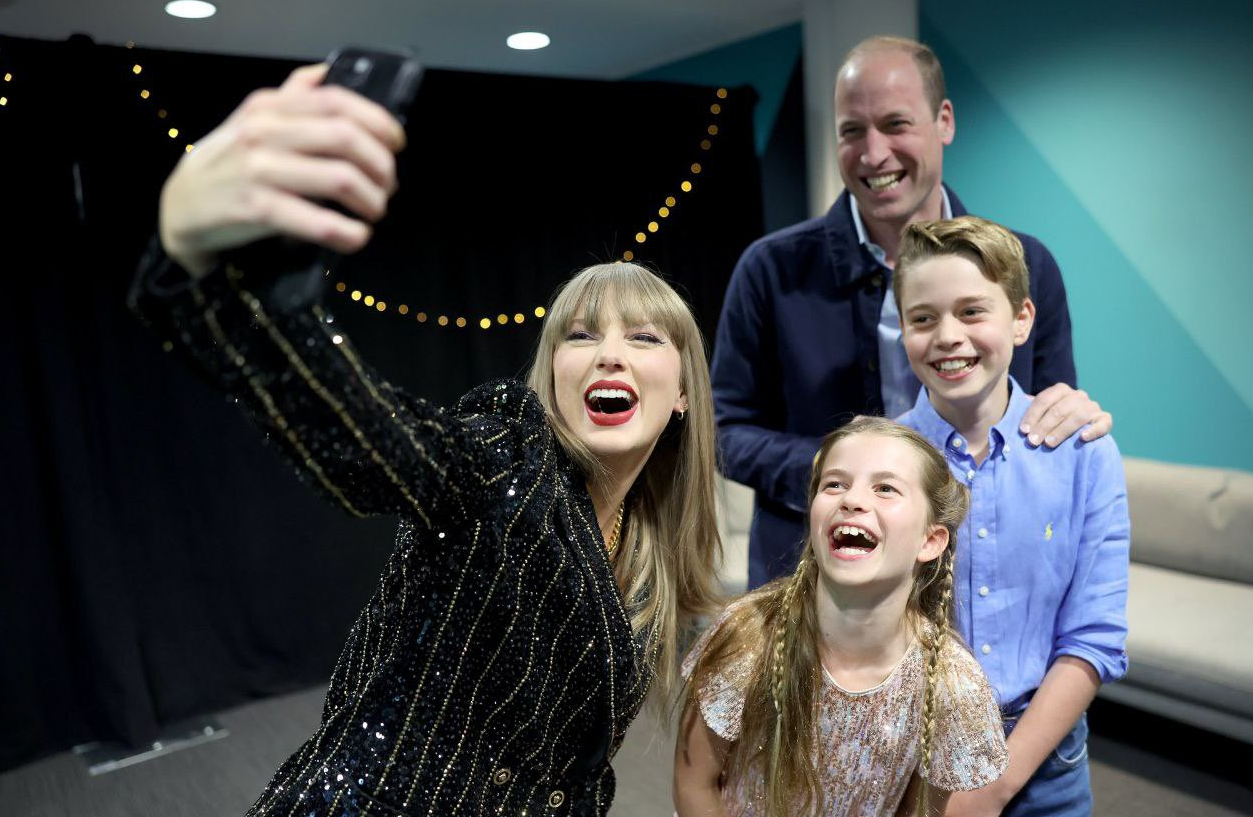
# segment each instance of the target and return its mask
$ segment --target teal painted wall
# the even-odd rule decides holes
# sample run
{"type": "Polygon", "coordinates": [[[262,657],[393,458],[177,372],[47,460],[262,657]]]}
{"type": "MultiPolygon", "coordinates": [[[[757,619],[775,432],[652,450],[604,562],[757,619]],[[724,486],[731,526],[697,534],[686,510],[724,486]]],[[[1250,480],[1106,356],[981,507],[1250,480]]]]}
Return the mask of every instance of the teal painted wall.
{"type": "Polygon", "coordinates": [[[1253,213],[1253,4],[1242,2],[1139,0],[1073,1],[1012,5],[985,0],[920,0],[920,33],[943,62],[957,117],[957,138],[945,157],[944,176],[971,210],[1042,238],[1058,258],[1068,289],[1080,383],[1115,415],[1115,435],[1125,454],[1176,462],[1253,469],[1253,359],[1248,338],[1253,307],[1253,258],[1246,248],[1253,213]]]}
{"type": "Polygon", "coordinates": [[[780,28],[629,77],[636,80],[655,80],[730,87],[752,85],[759,97],[754,117],[755,144],[759,156],[764,153],[784,96],[790,76],[802,51],[802,27],[797,23],[780,28]]]}

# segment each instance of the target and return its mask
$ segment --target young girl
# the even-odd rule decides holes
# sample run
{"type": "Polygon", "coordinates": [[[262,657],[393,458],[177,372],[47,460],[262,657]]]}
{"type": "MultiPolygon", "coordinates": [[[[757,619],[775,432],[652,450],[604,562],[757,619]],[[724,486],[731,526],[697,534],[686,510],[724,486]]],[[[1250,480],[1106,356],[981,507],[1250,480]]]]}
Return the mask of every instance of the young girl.
{"type": "Polygon", "coordinates": [[[676,749],[675,796],[679,817],[809,815],[940,815],[951,791],[979,788],[998,778],[1008,763],[999,711],[979,664],[950,630],[955,535],[970,502],[965,487],[953,478],[942,456],[918,433],[882,418],[860,417],[826,437],[815,459],[809,491],[809,534],[805,551],[793,577],[779,579],[731,605],[696,645],[683,666],[690,692],[676,749]]]}

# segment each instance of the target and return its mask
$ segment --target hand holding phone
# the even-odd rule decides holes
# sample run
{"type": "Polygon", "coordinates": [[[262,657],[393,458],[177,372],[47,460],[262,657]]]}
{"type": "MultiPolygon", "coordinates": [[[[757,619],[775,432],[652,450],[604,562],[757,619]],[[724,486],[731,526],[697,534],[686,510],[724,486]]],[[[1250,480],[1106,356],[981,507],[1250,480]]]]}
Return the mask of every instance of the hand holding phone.
{"type": "Polygon", "coordinates": [[[320,292],[322,270],[332,266],[339,256],[322,248],[351,253],[365,245],[395,186],[394,152],[403,147],[403,131],[388,110],[403,116],[416,91],[421,69],[409,56],[347,49],[336,54],[331,65],[297,69],[280,88],[255,91],[224,123],[197,143],[196,151],[183,157],[161,191],[161,240],[169,255],[197,278],[209,272],[223,255],[246,269],[283,272],[291,307],[320,292]],[[315,286],[292,287],[291,276],[316,272],[315,286]],[[329,81],[376,97],[369,103],[361,94],[321,87],[329,81]]]}
{"type": "MultiPolygon", "coordinates": [[[[372,50],[353,47],[335,51],[328,60],[330,64],[322,84],[345,87],[384,107],[403,125],[408,108],[416,94],[424,69],[409,53],[372,50]]],[[[254,264],[264,264],[280,273],[274,281],[268,301],[279,310],[293,310],[305,307],[318,299],[325,285],[325,279],[343,257],[335,249],[287,238],[276,238],[249,246],[234,254],[233,261],[245,269],[254,264]]],[[[351,217],[351,212],[331,201],[318,201],[318,205],[333,208],[351,217]]]]}

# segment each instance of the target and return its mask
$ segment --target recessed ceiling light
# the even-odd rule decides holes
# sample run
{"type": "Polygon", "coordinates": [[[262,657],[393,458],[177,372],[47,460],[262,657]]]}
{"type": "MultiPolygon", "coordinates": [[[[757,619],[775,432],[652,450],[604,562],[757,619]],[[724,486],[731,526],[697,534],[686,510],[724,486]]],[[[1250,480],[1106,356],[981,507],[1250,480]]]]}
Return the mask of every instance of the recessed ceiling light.
{"type": "Polygon", "coordinates": [[[165,11],[172,16],[187,19],[201,19],[213,16],[216,12],[216,7],[211,3],[200,0],[173,0],[165,5],[165,11]]]}
{"type": "Polygon", "coordinates": [[[518,50],[532,50],[541,49],[550,45],[550,38],[545,34],[538,32],[519,32],[508,37],[506,42],[509,47],[518,50]]]}

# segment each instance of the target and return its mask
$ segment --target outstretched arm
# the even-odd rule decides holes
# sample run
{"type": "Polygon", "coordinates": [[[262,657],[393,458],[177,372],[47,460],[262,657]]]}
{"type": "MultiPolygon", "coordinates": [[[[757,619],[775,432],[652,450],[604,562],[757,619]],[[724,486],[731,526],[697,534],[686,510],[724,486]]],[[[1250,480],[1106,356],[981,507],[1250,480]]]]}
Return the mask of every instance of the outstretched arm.
{"type": "Polygon", "coordinates": [[[465,484],[445,478],[449,469],[469,468],[477,432],[432,406],[397,393],[360,359],[331,316],[316,305],[284,312],[265,300],[274,270],[223,268],[222,253],[274,234],[310,241],[347,253],[363,247],[395,186],[394,152],[404,144],[401,127],[383,108],[343,88],[319,86],[325,67],[297,69],[281,88],[256,92],[182,160],[165,185],[161,203],[160,243],[144,262],[130,296],[132,308],[199,372],[240,399],[273,442],[293,461],[302,477],[352,514],[403,513],[425,523],[433,503],[456,499],[465,484]],[[350,215],[337,212],[310,199],[341,204],[350,215]]]}
{"type": "Polygon", "coordinates": [[[404,133],[399,123],[381,106],[344,88],[320,85],[328,66],[318,65],[297,69],[280,88],[254,91],[229,117],[182,158],[162,189],[160,208],[160,240],[168,255],[194,278],[207,276],[223,252],[269,236],[281,235],[315,243],[347,254],[363,248],[371,236],[370,224],[381,219],[396,185],[394,154],[404,147],[404,133]],[[333,201],[350,212],[348,216],[313,201],[333,201]]]}

